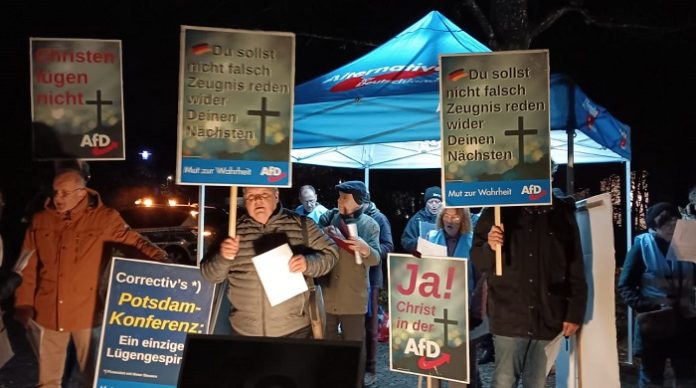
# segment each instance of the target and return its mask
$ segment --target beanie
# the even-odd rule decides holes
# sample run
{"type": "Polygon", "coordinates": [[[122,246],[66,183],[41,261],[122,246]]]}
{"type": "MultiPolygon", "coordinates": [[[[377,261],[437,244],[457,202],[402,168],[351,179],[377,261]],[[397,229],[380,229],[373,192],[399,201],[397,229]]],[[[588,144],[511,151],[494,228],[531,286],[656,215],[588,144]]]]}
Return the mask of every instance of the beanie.
{"type": "Polygon", "coordinates": [[[680,218],[680,214],[677,207],[670,203],[665,202],[661,202],[652,206],[647,210],[646,217],[646,223],[649,228],[654,229],[661,227],[668,220],[674,217],[680,218]]]}
{"type": "Polygon", "coordinates": [[[357,204],[361,204],[365,201],[369,200],[369,198],[366,187],[363,182],[359,181],[347,181],[334,186],[340,192],[351,194],[357,204]]]}
{"type": "Polygon", "coordinates": [[[434,186],[430,187],[425,190],[424,198],[425,202],[426,202],[431,199],[435,198],[439,200],[442,200],[441,191],[440,187],[434,186]]]}

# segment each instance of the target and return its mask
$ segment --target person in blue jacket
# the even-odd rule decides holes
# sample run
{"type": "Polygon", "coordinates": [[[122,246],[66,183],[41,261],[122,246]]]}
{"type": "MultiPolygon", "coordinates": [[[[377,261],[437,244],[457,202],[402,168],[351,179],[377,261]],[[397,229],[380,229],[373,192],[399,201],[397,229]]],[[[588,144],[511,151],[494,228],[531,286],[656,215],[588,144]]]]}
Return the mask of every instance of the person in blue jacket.
{"type": "MultiPolygon", "coordinates": [[[[696,268],[693,263],[667,259],[669,247],[680,215],[677,206],[662,201],[649,208],[646,215],[646,221],[650,231],[636,236],[634,244],[628,253],[618,283],[618,291],[625,303],[639,313],[659,310],[666,307],[672,307],[678,314],[676,329],[658,339],[648,333],[642,333],[636,324],[634,353],[641,358],[640,368],[639,387],[662,387],[664,382],[664,372],[667,358],[669,358],[677,387],[696,387],[696,348],[694,344],[696,340],[696,309],[694,297],[696,268]],[[669,338],[662,338],[670,334],[669,338]]],[[[655,330],[660,331],[665,329],[655,327],[655,330]]]]}
{"type": "MultiPolygon", "coordinates": [[[[436,220],[436,229],[429,232],[427,237],[430,242],[447,247],[447,257],[469,258],[473,237],[472,216],[468,208],[460,208],[444,207],[438,214],[436,220]]],[[[482,303],[481,287],[477,284],[481,277],[476,274],[472,262],[469,260],[468,267],[469,314],[469,324],[470,330],[482,323],[482,303]]],[[[469,377],[470,381],[468,387],[475,388],[482,387],[481,383],[476,355],[477,351],[477,345],[474,338],[470,338],[469,355],[470,373],[469,377]]],[[[449,387],[459,387],[465,385],[449,381],[449,387]]]]}

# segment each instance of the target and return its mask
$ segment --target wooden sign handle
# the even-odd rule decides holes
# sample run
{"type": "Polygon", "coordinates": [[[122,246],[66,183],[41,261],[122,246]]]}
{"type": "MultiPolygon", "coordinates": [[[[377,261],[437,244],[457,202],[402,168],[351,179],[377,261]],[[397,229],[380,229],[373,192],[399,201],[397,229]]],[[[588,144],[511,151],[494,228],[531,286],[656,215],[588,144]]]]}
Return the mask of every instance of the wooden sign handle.
{"type": "Polygon", "coordinates": [[[228,231],[228,235],[231,237],[235,237],[236,233],[237,204],[238,186],[230,186],[230,205],[228,231]]]}
{"type": "MultiPolygon", "coordinates": [[[[496,276],[502,276],[502,248],[500,244],[496,244],[495,249],[496,257],[495,268],[495,272],[496,276]]],[[[501,222],[501,211],[499,206],[494,206],[494,221],[496,226],[500,226],[501,222]]]]}

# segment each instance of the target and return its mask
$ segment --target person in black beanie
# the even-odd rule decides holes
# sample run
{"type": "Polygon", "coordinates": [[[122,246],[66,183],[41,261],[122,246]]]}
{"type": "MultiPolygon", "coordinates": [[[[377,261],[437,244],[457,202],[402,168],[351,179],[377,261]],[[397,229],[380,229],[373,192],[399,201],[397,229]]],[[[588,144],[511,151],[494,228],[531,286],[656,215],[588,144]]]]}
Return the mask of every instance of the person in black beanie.
{"type": "Polygon", "coordinates": [[[696,309],[694,298],[694,292],[696,267],[694,263],[668,260],[667,254],[680,213],[677,207],[671,203],[661,202],[649,208],[646,215],[647,232],[636,236],[634,243],[627,255],[618,283],[618,291],[624,302],[639,314],[669,307],[675,309],[679,317],[676,330],[667,330],[657,327],[652,330],[648,327],[643,326],[642,333],[637,318],[634,333],[634,354],[641,358],[639,382],[639,387],[663,386],[666,361],[669,357],[677,387],[696,387],[696,349],[694,345],[696,338],[696,309]],[[658,338],[667,334],[669,338],[658,338]]]}
{"type": "Polygon", "coordinates": [[[426,238],[428,231],[435,229],[436,219],[442,205],[442,196],[440,187],[434,186],[426,189],[424,195],[425,206],[410,218],[401,236],[401,245],[404,250],[409,253],[415,253],[417,250],[418,237],[426,238]]]}
{"type": "Polygon", "coordinates": [[[368,197],[364,183],[359,181],[347,181],[335,186],[339,193],[336,208],[320,216],[319,226],[323,228],[325,233],[335,241],[339,248],[339,260],[330,273],[318,280],[323,288],[325,305],[327,316],[326,339],[340,339],[363,342],[360,364],[365,364],[365,316],[368,307],[369,273],[370,267],[379,265],[380,261],[379,226],[376,221],[363,212],[363,204],[368,197]],[[339,335],[339,324],[342,330],[339,335]],[[357,231],[357,235],[349,230],[357,231]]]}

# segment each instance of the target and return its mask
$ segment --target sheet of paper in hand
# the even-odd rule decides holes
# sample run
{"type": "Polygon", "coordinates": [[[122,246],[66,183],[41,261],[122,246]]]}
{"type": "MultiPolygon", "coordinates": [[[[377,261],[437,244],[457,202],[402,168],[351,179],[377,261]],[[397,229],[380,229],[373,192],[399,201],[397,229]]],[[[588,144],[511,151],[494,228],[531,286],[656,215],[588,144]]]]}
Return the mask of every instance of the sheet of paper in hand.
{"type": "Polygon", "coordinates": [[[667,255],[667,260],[677,260],[695,262],[696,264],[696,240],[692,238],[696,235],[696,220],[678,220],[670,246],[667,255]]]}
{"type": "Polygon", "coordinates": [[[284,244],[251,259],[252,260],[263,286],[267,297],[272,307],[279,304],[299,294],[308,290],[304,277],[301,273],[294,273],[290,272],[288,263],[293,254],[288,244],[284,244]]]}

